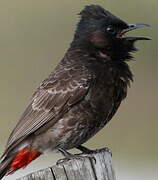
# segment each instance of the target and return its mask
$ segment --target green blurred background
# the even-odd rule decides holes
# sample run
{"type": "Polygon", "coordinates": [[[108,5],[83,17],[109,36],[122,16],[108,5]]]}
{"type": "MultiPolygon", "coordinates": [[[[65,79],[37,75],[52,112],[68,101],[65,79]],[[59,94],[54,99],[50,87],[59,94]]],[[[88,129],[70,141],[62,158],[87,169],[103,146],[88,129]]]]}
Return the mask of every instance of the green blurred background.
{"type": "MultiPolygon", "coordinates": [[[[136,60],[129,63],[135,76],[134,82],[129,90],[128,97],[122,104],[112,121],[94,137],[85,144],[89,147],[93,149],[107,146],[111,148],[113,152],[113,160],[115,168],[117,180],[141,180],[151,180],[158,179],[158,142],[158,136],[157,105],[158,101],[157,97],[158,89],[158,74],[157,70],[158,66],[157,58],[158,54],[158,45],[157,30],[158,15],[157,11],[158,7],[158,2],[155,0],[133,0],[131,1],[123,0],[47,0],[0,0],[0,153],[4,150],[6,141],[18,118],[23,111],[32,94],[41,81],[46,78],[63,56],[69,45],[73,37],[73,35],[78,19],[77,15],[85,5],[92,4],[99,4],[101,5],[129,23],[137,23],[141,22],[150,24],[152,27],[138,30],[131,33],[135,35],[145,35],[149,36],[154,40],[150,41],[137,42],[137,46],[140,50],[134,55],[136,60]]],[[[47,154],[34,162],[28,167],[11,176],[6,177],[6,180],[13,180],[17,177],[53,164],[57,158],[62,156],[54,154],[47,154]]]]}

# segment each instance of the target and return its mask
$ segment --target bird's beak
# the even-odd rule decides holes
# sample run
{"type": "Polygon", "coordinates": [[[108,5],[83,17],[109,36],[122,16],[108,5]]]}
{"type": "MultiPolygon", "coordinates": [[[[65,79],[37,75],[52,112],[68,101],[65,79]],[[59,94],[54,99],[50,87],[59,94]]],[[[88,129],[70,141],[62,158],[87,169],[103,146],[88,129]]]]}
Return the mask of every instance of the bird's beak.
{"type": "MultiPolygon", "coordinates": [[[[120,32],[120,37],[124,35],[126,33],[135,29],[136,29],[144,27],[150,27],[150,25],[146,24],[138,23],[140,24],[129,24],[128,27],[120,32]]],[[[152,40],[150,38],[146,37],[127,37],[129,41],[130,40],[152,40]]]]}

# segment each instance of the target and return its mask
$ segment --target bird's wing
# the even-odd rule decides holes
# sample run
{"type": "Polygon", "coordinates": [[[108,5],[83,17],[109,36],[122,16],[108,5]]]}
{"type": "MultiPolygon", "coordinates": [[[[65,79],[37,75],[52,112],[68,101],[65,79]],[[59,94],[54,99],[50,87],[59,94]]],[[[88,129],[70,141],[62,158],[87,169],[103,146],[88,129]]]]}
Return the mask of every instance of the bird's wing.
{"type": "Polygon", "coordinates": [[[56,71],[49,76],[49,78],[44,81],[37,90],[33,96],[31,102],[26,109],[22,115],[16,126],[10,136],[7,145],[6,149],[11,149],[15,144],[19,143],[19,140],[24,138],[33,133],[38,129],[51,120],[53,125],[60,118],[56,118],[56,116],[61,116],[66,112],[74,105],[83,99],[87,93],[91,83],[91,77],[84,67],[80,67],[73,65],[73,67],[58,67],[56,71]]]}

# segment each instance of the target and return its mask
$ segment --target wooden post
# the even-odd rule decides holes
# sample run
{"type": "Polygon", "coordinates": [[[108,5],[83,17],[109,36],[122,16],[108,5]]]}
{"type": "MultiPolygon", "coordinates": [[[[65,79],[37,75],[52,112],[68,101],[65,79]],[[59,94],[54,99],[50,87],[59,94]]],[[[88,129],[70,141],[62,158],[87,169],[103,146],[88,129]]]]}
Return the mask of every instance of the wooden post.
{"type": "Polygon", "coordinates": [[[86,154],[81,154],[82,158],[79,159],[75,158],[68,161],[66,161],[61,164],[50,167],[43,170],[40,170],[31,174],[26,175],[26,176],[19,179],[17,180],[115,180],[114,170],[113,169],[112,164],[111,153],[105,148],[92,152],[91,156],[93,157],[86,157],[86,154]]]}

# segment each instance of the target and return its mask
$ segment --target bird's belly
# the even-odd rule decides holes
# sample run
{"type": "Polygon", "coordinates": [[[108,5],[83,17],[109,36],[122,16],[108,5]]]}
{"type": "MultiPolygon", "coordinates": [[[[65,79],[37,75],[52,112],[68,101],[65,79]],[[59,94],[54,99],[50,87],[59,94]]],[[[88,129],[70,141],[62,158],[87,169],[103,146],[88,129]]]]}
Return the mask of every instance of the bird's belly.
{"type": "Polygon", "coordinates": [[[55,150],[60,148],[67,149],[71,149],[76,147],[84,143],[93,136],[102,128],[103,128],[110,119],[109,117],[112,111],[114,106],[113,97],[113,92],[111,87],[111,92],[108,92],[108,90],[104,90],[99,92],[95,91],[96,94],[92,94],[83,101],[71,107],[69,111],[63,115],[63,117],[59,119],[56,123],[45,132],[37,137],[36,138],[36,147],[41,148],[41,151],[45,151],[47,149],[55,150]],[[99,93],[103,91],[103,94],[99,93]]]}
{"type": "Polygon", "coordinates": [[[60,148],[66,149],[70,149],[75,147],[85,142],[94,135],[103,127],[104,127],[107,122],[108,117],[108,113],[104,111],[105,112],[102,112],[98,109],[93,109],[89,103],[83,103],[78,105],[73,108],[60,119],[56,124],[51,127],[45,132],[39,135],[34,142],[35,142],[34,146],[42,151],[45,151],[46,149],[50,149],[54,150],[60,148]]]}
{"type": "Polygon", "coordinates": [[[53,139],[56,135],[56,148],[60,148],[69,149],[73,148],[85,142],[94,135],[103,127],[104,127],[107,122],[108,113],[104,111],[102,113],[101,109],[95,109],[88,103],[84,103],[79,105],[74,108],[67,114],[61,119],[58,122],[51,130],[51,131],[53,135],[53,139]]]}
{"type": "Polygon", "coordinates": [[[43,137],[42,134],[40,138],[41,146],[45,149],[51,148],[52,150],[60,148],[66,149],[70,149],[75,147],[85,142],[94,135],[102,128],[104,127],[109,120],[109,116],[113,109],[114,102],[113,101],[112,94],[106,91],[108,90],[103,90],[105,91],[100,91],[106,93],[104,94],[100,94],[102,93],[96,91],[94,97],[93,94],[80,103],[79,103],[72,107],[71,108],[68,112],[64,114],[62,118],[57,121],[53,126],[48,129],[46,133],[43,133],[43,137]],[[44,139],[43,141],[41,140],[44,139]]]}

